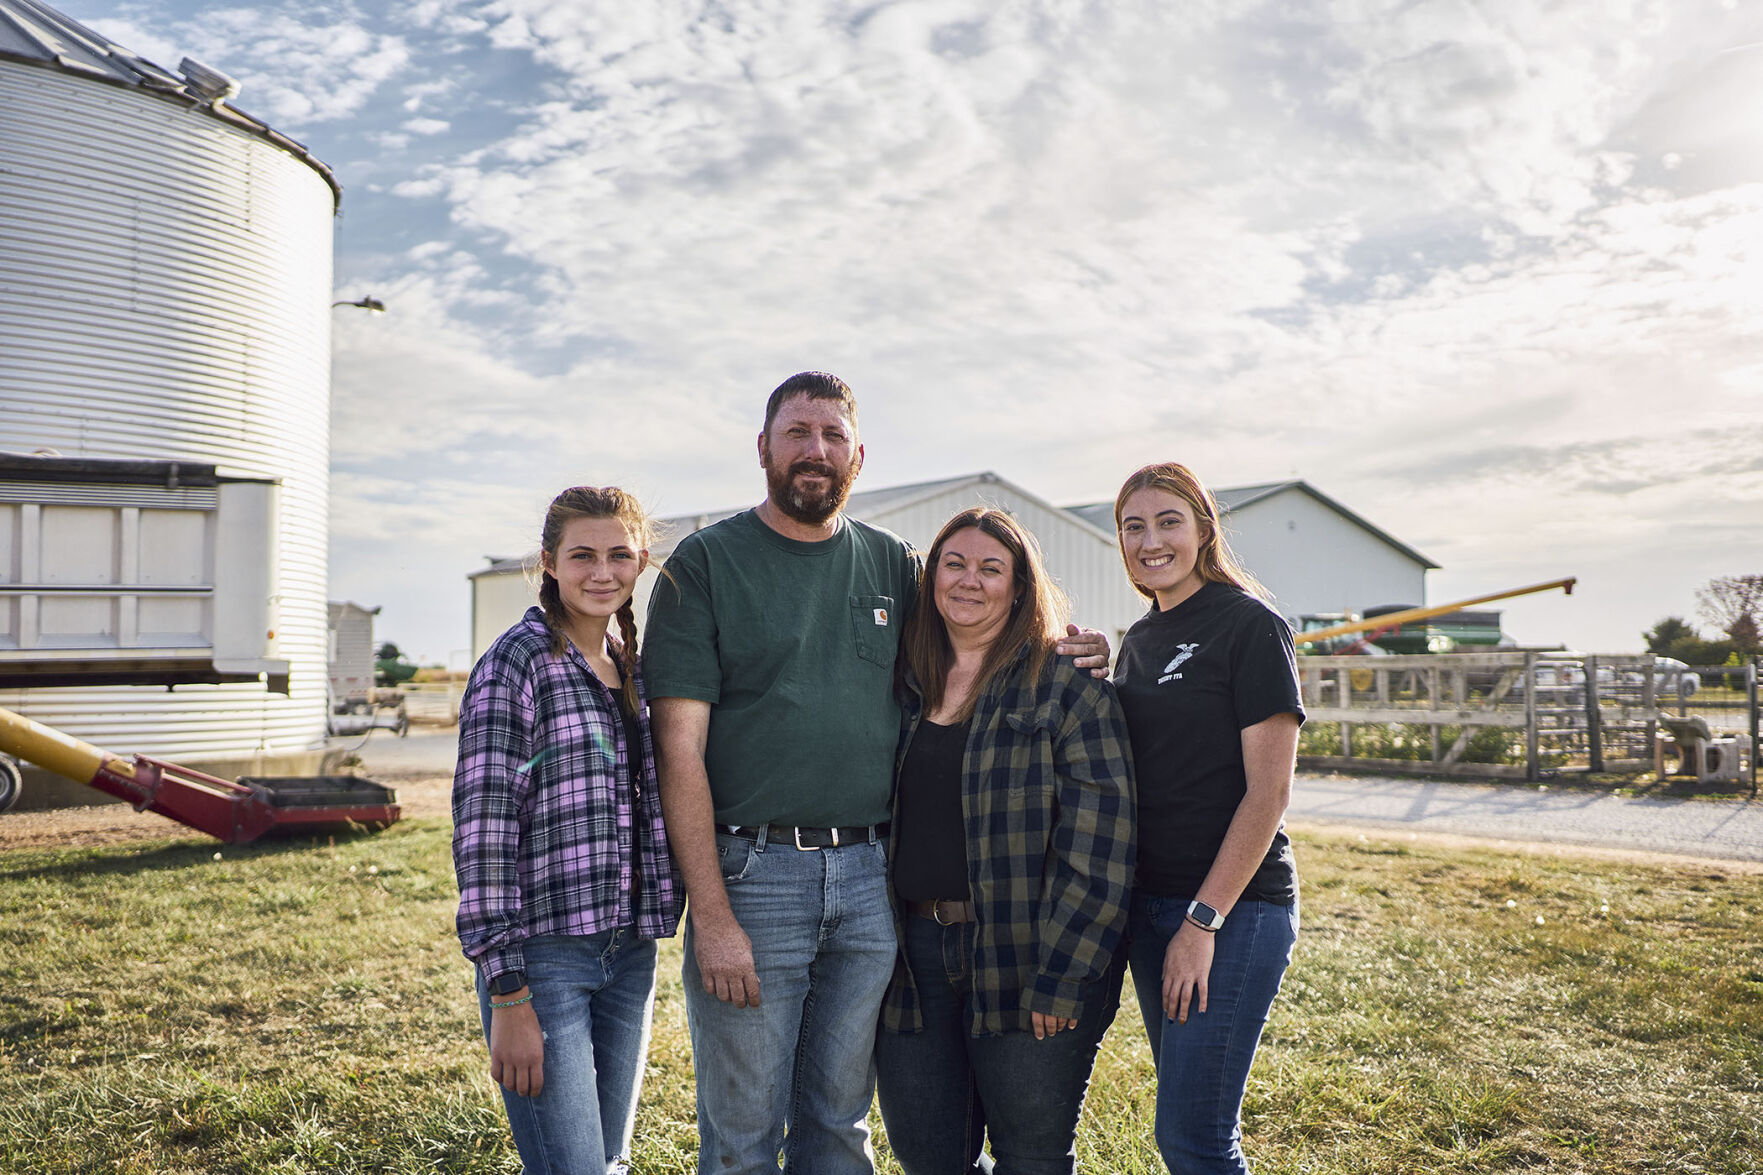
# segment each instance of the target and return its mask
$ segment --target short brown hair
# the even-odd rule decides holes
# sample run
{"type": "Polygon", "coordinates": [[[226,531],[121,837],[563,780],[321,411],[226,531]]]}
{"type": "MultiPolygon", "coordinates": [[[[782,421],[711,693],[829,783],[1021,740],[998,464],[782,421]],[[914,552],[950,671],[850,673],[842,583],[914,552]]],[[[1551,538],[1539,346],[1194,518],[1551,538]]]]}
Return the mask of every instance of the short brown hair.
{"type": "Polygon", "coordinates": [[[770,394],[767,404],[763,431],[768,434],[778,412],[787,401],[799,395],[813,400],[837,399],[855,431],[858,417],[856,400],[850,387],[835,375],[821,371],[806,371],[790,376],[770,394]]]}

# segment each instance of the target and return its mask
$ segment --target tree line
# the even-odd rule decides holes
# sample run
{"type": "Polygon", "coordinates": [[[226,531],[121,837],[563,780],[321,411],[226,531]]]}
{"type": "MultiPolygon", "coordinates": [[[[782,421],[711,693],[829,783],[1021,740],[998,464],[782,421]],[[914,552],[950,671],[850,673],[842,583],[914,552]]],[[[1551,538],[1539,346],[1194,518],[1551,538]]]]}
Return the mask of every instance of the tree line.
{"type": "Polygon", "coordinates": [[[1642,635],[1649,652],[1699,666],[1737,664],[1763,652],[1763,573],[1715,577],[1696,593],[1700,617],[1722,635],[1714,639],[1705,639],[1698,629],[1680,616],[1667,616],[1642,635]]]}

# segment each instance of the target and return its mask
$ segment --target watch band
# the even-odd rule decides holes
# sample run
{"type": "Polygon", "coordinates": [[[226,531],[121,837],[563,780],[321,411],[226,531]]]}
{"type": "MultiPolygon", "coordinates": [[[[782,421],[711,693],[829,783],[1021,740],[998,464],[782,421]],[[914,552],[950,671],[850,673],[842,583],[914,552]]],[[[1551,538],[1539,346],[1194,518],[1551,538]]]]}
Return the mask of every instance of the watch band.
{"type": "Polygon", "coordinates": [[[1203,930],[1214,933],[1223,927],[1226,918],[1214,908],[1196,899],[1189,903],[1186,914],[1187,918],[1203,930]]]}
{"type": "Polygon", "coordinates": [[[506,996],[527,986],[527,979],[523,971],[506,971],[494,976],[487,984],[490,994],[494,996],[506,996]]]}

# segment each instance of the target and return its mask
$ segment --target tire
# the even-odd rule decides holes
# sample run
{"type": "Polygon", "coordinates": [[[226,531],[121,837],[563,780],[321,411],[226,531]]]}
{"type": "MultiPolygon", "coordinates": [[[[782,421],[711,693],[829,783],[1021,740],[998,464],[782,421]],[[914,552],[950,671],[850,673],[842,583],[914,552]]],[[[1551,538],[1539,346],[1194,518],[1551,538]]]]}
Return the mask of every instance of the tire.
{"type": "Polygon", "coordinates": [[[17,762],[5,756],[0,756],[0,812],[4,812],[13,807],[22,793],[22,771],[17,762]]]}

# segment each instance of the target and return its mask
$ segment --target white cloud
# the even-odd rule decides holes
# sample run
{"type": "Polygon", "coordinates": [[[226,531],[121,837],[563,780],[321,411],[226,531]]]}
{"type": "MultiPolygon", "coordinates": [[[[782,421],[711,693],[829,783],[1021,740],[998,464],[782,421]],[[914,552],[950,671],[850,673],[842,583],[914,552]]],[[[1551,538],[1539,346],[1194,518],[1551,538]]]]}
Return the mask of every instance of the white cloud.
{"type": "Polygon", "coordinates": [[[1439,598],[1582,570],[1591,582],[1573,607],[1626,634],[1672,608],[1652,605],[1737,542],[1763,507],[1763,484],[1730,453],[1757,445],[1763,302],[1763,73],[1755,69],[1763,13],[1717,0],[1197,0],[1193,3],[813,3],[557,0],[416,0],[391,6],[266,4],[163,26],[128,16],[246,80],[245,108],[339,132],[360,131],[413,165],[353,190],[436,224],[357,264],[350,280],[383,293],[395,312],[338,324],[336,426],[340,542],[397,547],[404,535],[485,555],[467,514],[525,526],[534,501],[568,481],[627,479],[676,510],[748,501],[760,485],[747,454],[763,394],[790,370],[823,365],[849,377],[863,398],[869,486],[991,467],[1057,500],[1105,497],[1136,463],[1176,455],[1223,484],[1302,474],[1442,561],[1439,598]],[[412,467],[409,493],[369,476],[388,453],[412,467]]]}

